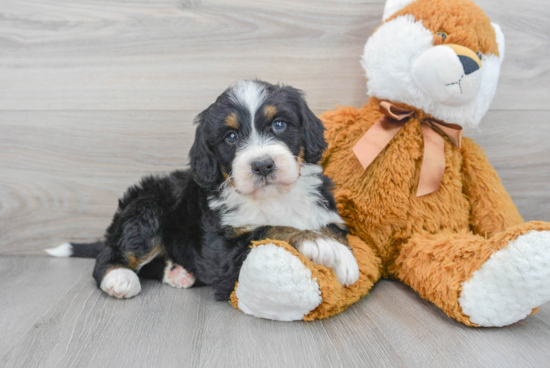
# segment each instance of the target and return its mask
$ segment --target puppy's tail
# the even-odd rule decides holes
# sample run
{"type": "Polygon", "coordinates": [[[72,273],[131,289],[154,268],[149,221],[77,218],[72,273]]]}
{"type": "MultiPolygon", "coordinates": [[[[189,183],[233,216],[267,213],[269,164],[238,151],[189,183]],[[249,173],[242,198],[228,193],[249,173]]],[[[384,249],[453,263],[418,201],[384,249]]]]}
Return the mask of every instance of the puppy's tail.
{"type": "Polygon", "coordinates": [[[93,243],[64,243],[58,246],[53,248],[45,249],[45,252],[54,257],[69,257],[92,258],[96,258],[99,253],[104,249],[105,245],[102,241],[98,241],[93,243]]]}

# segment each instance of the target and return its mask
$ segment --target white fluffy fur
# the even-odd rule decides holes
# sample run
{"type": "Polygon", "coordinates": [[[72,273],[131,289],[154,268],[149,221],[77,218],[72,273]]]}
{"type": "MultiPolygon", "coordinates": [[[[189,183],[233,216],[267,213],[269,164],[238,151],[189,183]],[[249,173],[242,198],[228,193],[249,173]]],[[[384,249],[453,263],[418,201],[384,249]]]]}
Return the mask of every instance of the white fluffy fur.
{"type": "Polygon", "coordinates": [[[250,113],[251,128],[252,136],[256,135],[256,131],[254,123],[256,111],[265,100],[267,96],[265,89],[262,85],[256,82],[248,80],[238,81],[231,89],[230,98],[236,103],[245,106],[250,113]]]}
{"type": "Polygon", "coordinates": [[[141,287],[139,279],[136,273],[131,270],[124,268],[116,268],[116,269],[109,271],[104,277],[101,283],[100,288],[108,294],[117,298],[130,298],[136,295],[141,291],[141,287]]]}
{"type": "MultiPolygon", "coordinates": [[[[414,81],[412,69],[417,59],[434,48],[432,32],[422,25],[422,21],[415,21],[414,15],[405,15],[396,18],[384,24],[370,37],[365,46],[361,62],[366,72],[368,95],[389,101],[405,103],[420,109],[445,122],[458,124],[465,127],[476,127],[488,109],[495,93],[500,72],[500,66],[504,53],[499,57],[491,54],[483,57],[481,70],[472,74],[480,72],[480,85],[475,96],[461,104],[457,101],[437,101],[430,97],[430,91],[426,91],[414,81]]],[[[444,56],[439,64],[431,65],[421,73],[417,70],[416,75],[424,74],[422,78],[434,78],[433,73],[440,74],[446,74],[445,68],[452,67],[444,56]]],[[[504,37],[497,25],[494,25],[500,50],[504,51],[504,37]]]]}
{"type": "Polygon", "coordinates": [[[357,262],[349,248],[342,244],[332,239],[319,238],[314,241],[304,241],[298,245],[298,251],[307,258],[318,264],[320,264],[332,269],[336,275],[339,282],[343,285],[347,286],[351,285],[357,281],[359,277],[359,270],[357,262]]]}
{"type": "Polygon", "coordinates": [[[449,106],[462,106],[469,103],[477,97],[480,87],[483,74],[483,69],[479,69],[467,75],[464,72],[463,66],[454,50],[444,45],[439,45],[431,48],[421,54],[415,61],[411,69],[412,78],[415,83],[425,94],[429,99],[437,103],[449,106]]]}
{"type": "Polygon", "coordinates": [[[505,56],[505,38],[503,33],[499,25],[495,23],[491,23],[496,34],[496,38],[498,46],[499,54],[499,60],[503,60],[505,56]]]}
{"type": "Polygon", "coordinates": [[[383,19],[384,21],[389,18],[394,14],[408,5],[414,1],[415,0],[387,0],[385,4],[385,6],[383,14],[383,19]]]}
{"type": "Polygon", "coordinates": [[[222,215],[222,225],[227,225],[238,228],[242,227],[251,230],[260,226],[288,226],[303,230],[316,230],[331,223],[344,223],[340,216],[334,211],[329,211],[318,203],[320,196],[317,188],[321,185],[322,181],[320,176],[322,169],[319,165],[305,164],[301,166],[301,174],[298,179],[288,187],[288,191],[279,193],[275,196],[255,199],[253,196],[240,193],[232,185],[224,185],[219,199],[211,198],[209,204],[210,208],[220,210],[222,215]]]}
{"type": "Polygon", "coordinates": [[[312,278],[312,272],[301,263],[299,259],[286,250],[273,244],[265,244],[252,249],[242,266],[239,276],[239,281],[236,292],[239,309],[245,313],[257,317],[283,321],[289,321],[300,320],[323,301],[317,280],[312,278]]]}
{"type": "Polygon", "coordinates": [[[70,257],[73,253],[73,248],[71,244],[72,243],[65,243],[53,248],[43,250],[51,256],[56,257],[70,257]]]}
{"type": "Polygon", "coordinates": [[[264,198],[276,195],[280,192],[285,192],[291,189],[289,186],[296,182],[300,173],[300,165],[286,145],[281,142],[266,140],[259,140],[255,139],[238,151],[233,162],[232,177],[235,187],[241,194],[252,195],[257,199],[264,198]],[[275,170],[274,174],[267,179],[263,178],[259,178],[252,173],[251,167],[251,163],[256,160],[260,159],[263,157],[269,157],[274,160],[275,170]],[[268,180],[267,186],[265,180],[268,180]]]}
{"type": "Polygon", "coordinates": [[[510,242],[507,247],[495,252],[473,275],[470,280],[462,284],[463,289],[459,301],[464,313],[470,317],[471,322],[486,327],[497,327],[511,324],[524,318],[530,314],[534,308],[550,300],[550,235],[550,231],[531,231],[510,242]]]}

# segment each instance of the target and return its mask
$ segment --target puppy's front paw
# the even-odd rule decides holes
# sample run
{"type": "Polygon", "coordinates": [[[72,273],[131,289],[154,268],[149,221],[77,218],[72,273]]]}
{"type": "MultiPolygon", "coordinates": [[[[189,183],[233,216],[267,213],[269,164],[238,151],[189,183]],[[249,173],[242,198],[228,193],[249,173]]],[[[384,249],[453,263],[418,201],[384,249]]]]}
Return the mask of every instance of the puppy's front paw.
{"type": "Polygon", "coordinates": [[[130,298],[136,295],[141,291],[141,287],[139,279],[135,272],[129,269],[123,268],[117,268],[108,272],[104,277],[101,283],[100,288],[108,294],[117,298],[130,298]]]}
{"type": "Polygon", "coordinates": [[[335,273],[339,282],[343,285],[347,286],[351,285],[357,281],[359,277],[359,270],[357,262],[349,248],[335,240],[323,238],[319,238],[313,241],[309,240],[301,242],[297,247],[298,251],[315,263],[320,264],[332,269],[335,273]]]}
{"type": "Polygon", "coordinates": [[[170,261],[168,261],[164,273],[163,282],[173,287],[180,288],[187,288],[192,287],[196,280],[194,276],[183,267],[170,261]]]}

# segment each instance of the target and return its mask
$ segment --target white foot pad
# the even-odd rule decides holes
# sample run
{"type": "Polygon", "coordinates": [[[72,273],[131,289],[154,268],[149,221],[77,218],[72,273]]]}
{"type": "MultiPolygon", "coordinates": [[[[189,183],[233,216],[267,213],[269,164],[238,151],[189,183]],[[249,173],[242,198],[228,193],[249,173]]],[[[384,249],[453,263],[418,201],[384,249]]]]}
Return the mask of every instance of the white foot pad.
{"type": "Polygon", "coordinates": [[[181,266],[168,261],[164,273],[163,282],[173,287],[180,288],[187,288],[192,287],[196,280],[194,276],[184,268],[181,266]]]}
{"type": "Polygon", "coordinates": [[[550,231],[531,231],[510,242],[507,247],[496,252],[474,273],[470,280],[462,284],[463,290],[458,300],[464,313],[470,317],[470,321],[484,327],[493,327],[509,325],[522,319],[529,315],[533,309],[550,300],[550,231]]]}
{"type": "Polygon", "coordinates": [[[351,285],[357,281],[359,277],[359,270],[356,259],[350,249],[344,245],[334,240],[320,238],[314,241],[305,241],[299,244],[297,248],[299,252],[303,254],[307,258],[316,263],[332,269],[336,275],[338,280],[342,285],[347,286],[351,285]]]}
{"type": "Polygon", "coordinates": [[[289,321],[300,320],[311,311],[315,309],[322,301],[321,293],[316,279],[312,279],[312,273],[298,258],[285,249],[272,244],[264,244],[252,249],[242,266],[239,276],[239,282],[236,292],[239,309],[245,313],[257,317],[282,321],[289,321]]]}
{"type": "Polygon", "coordinates": [[[139,279],[134,271],[124,268],[117,268],[112,270],[105,275],[101,283],[100,288],[111,296],[118,298],[130,298],[136,295],[141,291],[141,287],[139,279]]]}

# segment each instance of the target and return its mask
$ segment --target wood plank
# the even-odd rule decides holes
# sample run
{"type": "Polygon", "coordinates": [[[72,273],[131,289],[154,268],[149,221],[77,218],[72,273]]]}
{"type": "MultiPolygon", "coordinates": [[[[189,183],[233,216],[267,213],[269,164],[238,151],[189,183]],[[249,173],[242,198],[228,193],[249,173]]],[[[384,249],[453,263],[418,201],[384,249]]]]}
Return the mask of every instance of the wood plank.
{"type": "Polygon", "coordinates": [[[89,266],[90,262],[79,260],[75,262],[57,262],[51,258],[41,257],[39,261],[37,258],[3,257],[0,261],[0,315],[0,357],[4,356],[8,349],[18,343],[18,338],[22,336],[24,332],[40,328],[45,321],[39,322],[40,316],[52,308],[67,291],[76,286],[86,285],[90,284],[91,269],[85,273],[75,272],[78,266],[89,266]],[[48,274],[46,278],[41,277],[42,274],[48,274]]]}
{"type": "Polygon", "coordinates": [[[90,366],[143,367],[147,366],[230,367],[303,367],[320,366],[343,367],[484,367],[488,366],[511,367],[547,366],[550,361],[550,353],[547,348],[550,341],[550,304],[542,305],[539,313],[507,328],[469,328],[448,318],[439,309],[399,282],[383,280],[378,283],[369,295],[339,315],[321,321],[285,323],[253,318],[234,309],[227,303],[214,301],[207,287],[184,290],[172,288],[155,281],[144,281],[142,293],[131,300],[117,300],[107,296],[96,288],[90,276],[93,261],[78,259],[46,259],[42,257],[0,257],[0,269],[25,270],[16,275],[0,278],[0,290],[10,287],[10,298],[18,303],[3,303],[0,324],[4,325],[11,315],[25,315],[32,322],[20,329],[8,329],[4,336],[7,343],[0,346],[0,365],[14,367],[90,366]],[[77,280],[73,285],[61,285],[56,281],[61,277],[77,280]],[[49,308],[39,304],[45,297],[55,301],[49,308]],[[26,287],[38,279],[44,284],[32,290],[26,287]],[[11,286],[14,279],[19,279],[20,285],[11,286]]]}
{"type": "Polygon", "coordinates": [[[191,123],[195,113],[167,112],[109,112],[65,112],[35,113],[0,113],[0,229],[1,237],[0,254],[27,253],[26,247],[32,244],[35,254],[42,253],[41,249],[58,243],[63,239],[83,240],[101,237],[117,207],[117,200],[128,186],[135,184],[143,175],[165,172],[185,167],[187,153],[194,138],[194,128],[191,123]]]}
{"type": "MultiPolygon", "coordinates": [[[[88,241],[101,237],[116,208],[118,198],[127,187],[137,182],[141,176],[185,167],[187,153],[194,138],[192,120],[197,112],[0,112],[0,234],[0,254],[43,254],[41,249],[67,241],[88,241]]],[[[546,122],[545,111],[490,111],[480,126],[480,131],[467,131],[485,150],[526,220],[550,220],[550,126],[546,122]],[[518,122],[529,127],[518,131],[518,122]]]]}
{"type": "MultiPolygon", "coordinates": [[[[45,311],[40,308],[30,309],[26,312],[38,320],[35,325],[27,330],[20,338],[0,359],[3,366],[18,367],[43,366],[50,367],[61,365],[69,367],[82,366],[98,367],[103,366],[129,367],[146,366],[167,366],[171,364],[192,361],[195,351],[200,345],[201,327],[204,323],[205,313],[204,305],[210,290],[197,288],[184,294],[182,290],[164,286],[159,282],[145,281],[139,298],[124,300],[113,299],[98,289],[90,276],[94,260],[57,259],[55,263],[62,267],[71,267],[74,275],[80,277],[84,274],[87,280],[73,287],[59,289],[63,292],[58,298],[56,307],[45,311]]],[[[55,265],[50,265],[49,271],[42,274],[31,272],[25,276],[30,280],[40,277],[50,281],[57,272],[55,265]]],[[[45,293],[59,286],[52,283],[39,294],[45,293]]],[[[46,261],[43,257],[34,257],[31,262],[38,263],[46,261]]],[[[26,293],[27,289],[19,289],[20,294],[26,293]]]]}
{"type": "MultiPolygon", "coordinates": [[[[47,0],[22,0],[4,5],[0,11],[0,54],[0,110],[192,110],[205,108],[223,89],[236,80],[257,77],[272,82],[281,81],[307,91],[313,109],[324,110],[337,105],[360,105],[366,101],[364,74],[359,62],[366,39],[380,23],[384,0],[344,1],[323,1],[311,0],[289,1],[250,0],[199,2],[195,1],[155,0],[98,2],[94,0],[63,0],[54,2],[47,0]]],[[[550,9],[544,0],[526,0],[519,13],[514,1],[480,0],[480,4],[495,21],[501,25],[507,39],[507,56],[503,67],[500,85],[492,107],[496,109],[548,109],[550,76],[548,60],[550,55],[547,20],[550,15],[550,9]]]]}
{"type": "Polygon", "coordinates": [[[546,111],[490,111],[479,126],[479,130],[468,130],[464,134],[474,139],[485,151],[491,163],[496,169],[506,188],[526,221],[535,220],[550,221],[550,127],[546,111]]]}

